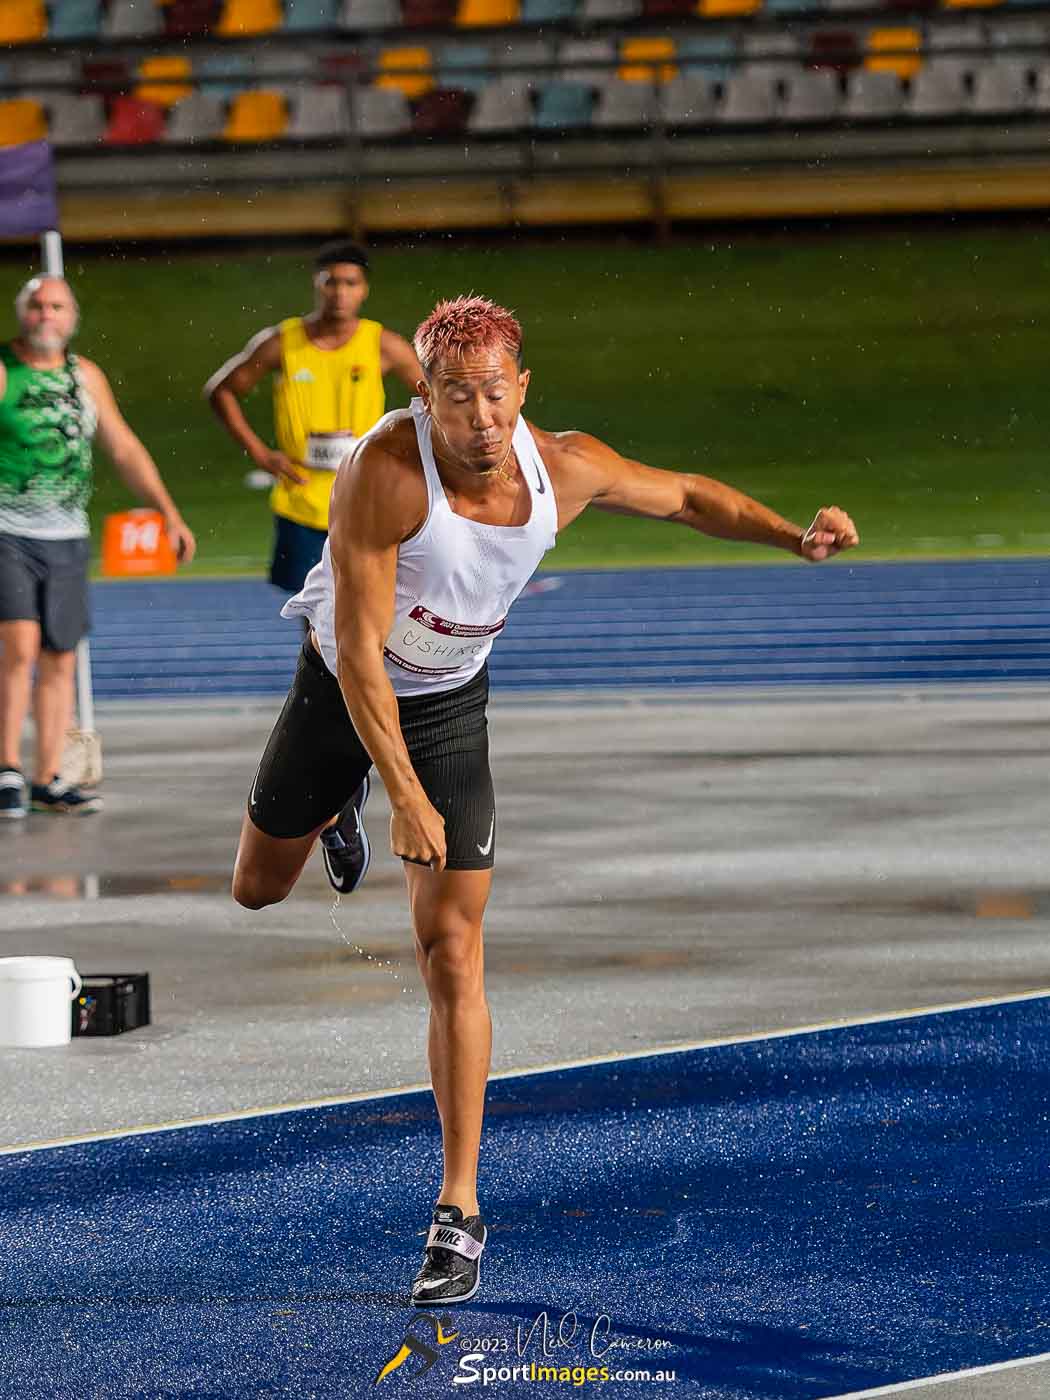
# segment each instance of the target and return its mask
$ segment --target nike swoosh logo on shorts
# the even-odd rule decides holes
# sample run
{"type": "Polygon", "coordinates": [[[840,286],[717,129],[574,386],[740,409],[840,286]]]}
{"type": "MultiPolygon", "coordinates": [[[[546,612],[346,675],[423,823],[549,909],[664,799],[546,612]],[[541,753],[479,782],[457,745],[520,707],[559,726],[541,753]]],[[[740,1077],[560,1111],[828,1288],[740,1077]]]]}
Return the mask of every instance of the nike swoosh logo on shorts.
{"type": "Polygon", "coordinates": [[[250,793],[248,805],[250,810],[256,806],[256,792],[259,774],[259,771],[257,770],[250,793]]]}
{"type": "Polygon", "coordinates": [[[494,813],[493,813],[489,836],[484,846],[478,843],[477,848],[480,854],[487,857],[492,847],[494,831],[494,813]]]}

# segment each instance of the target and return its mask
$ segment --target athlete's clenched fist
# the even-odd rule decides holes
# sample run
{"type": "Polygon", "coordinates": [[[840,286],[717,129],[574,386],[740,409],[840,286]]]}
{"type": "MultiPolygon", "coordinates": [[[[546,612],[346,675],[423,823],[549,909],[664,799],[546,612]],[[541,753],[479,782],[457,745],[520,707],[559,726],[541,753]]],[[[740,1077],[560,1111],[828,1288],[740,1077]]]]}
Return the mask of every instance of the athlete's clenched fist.
{"type": "Polygon", "coordinates": [[[856,546],[859,542],[859,537],[852,519],[838,506],[822,508],[817,514],[812,524],[805,532],[799,544],[800,555],[804,558],[817,563],[829,558],[841,551],[856,546]]]}

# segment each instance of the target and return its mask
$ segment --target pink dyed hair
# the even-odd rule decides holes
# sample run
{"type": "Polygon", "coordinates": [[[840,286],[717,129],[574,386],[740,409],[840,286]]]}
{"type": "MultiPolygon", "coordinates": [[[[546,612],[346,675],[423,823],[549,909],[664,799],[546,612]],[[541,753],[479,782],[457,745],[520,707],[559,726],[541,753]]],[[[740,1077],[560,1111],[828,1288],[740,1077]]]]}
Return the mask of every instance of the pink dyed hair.
{"type": "Polygon", "coordinates": [[[418,328],[414,337],[414,349],[424,371],[428,376],[440,358],[457,358],[471,351],[501,348],[520,363],[522,340],[522,328],[511,312],[480,296],[468,295],[440,302],[418,328]]]}

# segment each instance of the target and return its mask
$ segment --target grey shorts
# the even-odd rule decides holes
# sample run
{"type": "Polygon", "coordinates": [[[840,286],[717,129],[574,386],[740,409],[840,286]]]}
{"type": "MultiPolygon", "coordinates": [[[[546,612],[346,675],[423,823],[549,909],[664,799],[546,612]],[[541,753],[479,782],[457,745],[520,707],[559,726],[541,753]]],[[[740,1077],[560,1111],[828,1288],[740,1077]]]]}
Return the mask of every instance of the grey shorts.
{"type": "Polygon", "coordinates": [[[45,540],[0,533],[0,621],[39,621],[44,649],[57,652],[71,652],[89,629],[87,572],[90,555],[90,541],[86,538],[45,540]]]}

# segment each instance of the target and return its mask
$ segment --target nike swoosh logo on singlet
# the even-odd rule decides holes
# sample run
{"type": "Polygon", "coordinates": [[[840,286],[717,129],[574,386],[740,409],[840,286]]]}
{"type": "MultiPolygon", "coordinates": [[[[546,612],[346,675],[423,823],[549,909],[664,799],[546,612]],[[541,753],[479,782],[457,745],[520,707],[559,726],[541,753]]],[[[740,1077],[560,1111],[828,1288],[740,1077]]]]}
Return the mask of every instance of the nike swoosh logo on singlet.
{"type": "Polygon", "coordinates": [[[537,468],[537,487],[540,494],[545,494],[546,489],[543,481],[541,469],[537,468]]]}

